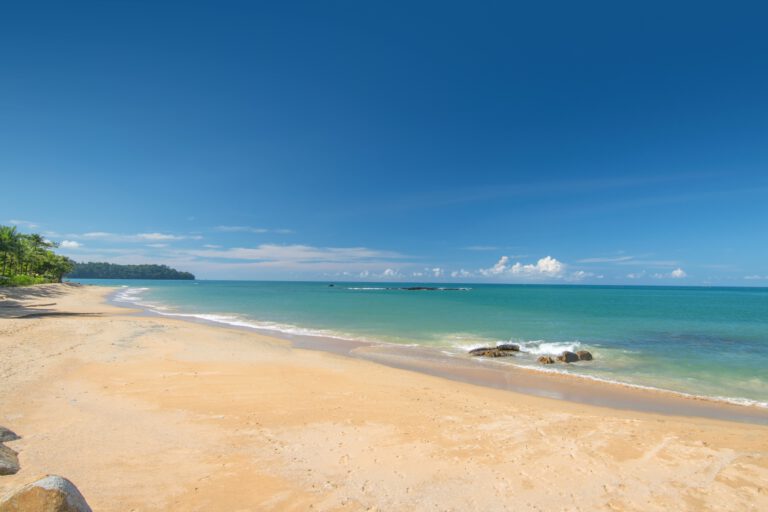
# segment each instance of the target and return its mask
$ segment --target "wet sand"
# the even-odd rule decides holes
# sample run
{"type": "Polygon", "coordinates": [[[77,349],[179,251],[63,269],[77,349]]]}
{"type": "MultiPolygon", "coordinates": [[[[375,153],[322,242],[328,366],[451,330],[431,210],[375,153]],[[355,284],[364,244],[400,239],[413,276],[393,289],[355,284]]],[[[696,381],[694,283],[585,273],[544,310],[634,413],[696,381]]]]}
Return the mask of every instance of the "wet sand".
{"type": "MultiPolygon", "coordinates": [[[[699,402],[633,389],[651,403],[670,401],[659,414],[639,411],[640,407],[611,408],[543,397],[547,393],[567,398],[573,384],[558,377],[480,367],[482,376],[460,360],[447,370],[451,379],[434,376],[450,366],[411,354],[406,357],[369,346],[345,346],[355,357],[299,348],[286,341],[252,332],[139,314],[104,303],[109,288],[49,286],[0,292],[0,405],[0,423],[23,437],[7,444],[18,452],[22,470],[16,475],[0,477],[0,494],[46,473],[62,474],[76,483],[95,510],[754,510],[768,509],[768,428],[764,425],[717,420],[708,417],[671,415],[680,404],[699,402]],[[508,390],[538,390],[538,396],[508,390]],[[482,381],[483,386],[455,380],[482,381]]],[[[751,408],[713,404],[718,410],[751,408]]],[[[600,383],[583,383],[601,394],[600,383]]]]}

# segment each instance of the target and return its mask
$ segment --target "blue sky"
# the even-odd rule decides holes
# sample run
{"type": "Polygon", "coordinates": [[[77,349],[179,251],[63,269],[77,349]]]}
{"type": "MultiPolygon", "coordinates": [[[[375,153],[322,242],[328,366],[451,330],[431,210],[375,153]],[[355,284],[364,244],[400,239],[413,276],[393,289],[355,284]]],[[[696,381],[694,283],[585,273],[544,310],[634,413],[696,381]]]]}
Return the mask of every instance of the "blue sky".
{"type": "Polygon", "coordinates": [[[2,190],[0,221],[62,241],[62,252],[77,260],[166,263],[205,278],[380,280],[672,284],[768,285],[768,9],[762,2],[539,2],[152,2],[26,2],[4,7],[0,23],[0,171],[2,190]]]}

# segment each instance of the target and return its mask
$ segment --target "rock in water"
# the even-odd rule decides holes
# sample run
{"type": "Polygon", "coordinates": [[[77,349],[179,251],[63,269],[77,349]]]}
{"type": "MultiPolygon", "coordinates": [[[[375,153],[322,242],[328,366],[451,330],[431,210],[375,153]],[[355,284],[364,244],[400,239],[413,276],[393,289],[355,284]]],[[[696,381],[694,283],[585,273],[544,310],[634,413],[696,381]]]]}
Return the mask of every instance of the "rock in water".
{"type": "Polygon", "coordinates": [[[4,442],[13,441],[20,439],[20,437],[12,431],[0,425],[0,442],[4,442]]]}
{"type": "Polygon", "coordinates": [[[11,475],[17,473],[20,468],[16,452],[0,443],[0,475],[11,475]]]}
{"type": "Polygon", "coordinates": [[[501,344],[496,347],[496,349],[500,350],[509,351],[514,351],[516,352],[520,350],[520,349],[519,345],[513,344],[501,344]]]}
{"type": "Polygon", "coordinates": [[[575,353],[570,351],[564,351],[561,355],[557,356],[557,360],[562,362],[569,363],[574,362],[579,360],[579,356],[575,353]]]}
{"type": "Polygon", "coordinates": [[[93,512],[82,495],[72,482],[60,476],[49,475],[20,488],[0,499],[0,512],[93,512]]]}
{"type": "Polygon", "coordinates": [[[581,350],[576,352],[577,357],[578,356],[579,360],[584,360],[589,361],[593,359],[593,358],[592,354],[588,351],[584,350],[581,350]]]}
{"type": "Polygon", "coordinates": [[[544,364],[554,364],[555,360],[551,357],[550,356],[542,355],[537,360],[539,363],[544,364]]]}
{"type": "Polygon", "coordinates": [[[469,353],[471,356],[488,357],[504,357],[513,356],[515,351],[519,351],[519,347],[516,345],[511,345],[500,345],[496,347],[483,347],[470,350],[469,353]]]}

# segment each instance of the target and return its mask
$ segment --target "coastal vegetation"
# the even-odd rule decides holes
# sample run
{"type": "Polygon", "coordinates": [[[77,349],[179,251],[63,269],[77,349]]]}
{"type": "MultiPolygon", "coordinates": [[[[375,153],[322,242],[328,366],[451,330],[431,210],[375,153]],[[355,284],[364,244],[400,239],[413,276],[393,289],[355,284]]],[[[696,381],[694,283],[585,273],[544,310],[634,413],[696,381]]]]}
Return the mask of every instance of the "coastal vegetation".
{"type": "Polygon", "coordinates": [[[59,245],[38,234],[26,234],[18,232],[16,227],[0,225],[0,286],[16,286],[56,282],[61,282],[63,276],[74,268],[74,263],[70,258],[52,252],[59,245]]]}
{"type": "Polygon", "coordinates": [[[102,262],[88,262],[86,263],[75,263],[74,267],[67,277],[72,278],[91,279],[138,279],[161,280],[194,280],[195,276],[188,272],[179,271],[164,265],[149,264],[129,265],[125,265],[102,262]]]}

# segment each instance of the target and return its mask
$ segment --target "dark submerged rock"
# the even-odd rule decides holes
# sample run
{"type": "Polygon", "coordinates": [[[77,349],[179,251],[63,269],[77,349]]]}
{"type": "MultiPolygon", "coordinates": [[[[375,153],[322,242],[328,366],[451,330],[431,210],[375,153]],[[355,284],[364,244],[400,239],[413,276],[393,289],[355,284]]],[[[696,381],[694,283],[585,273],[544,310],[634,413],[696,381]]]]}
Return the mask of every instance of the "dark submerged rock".
{"type": "Polygon", "coordinates": [[[513,344],[502,344],[495,347],[495,348],[499,350],[512,351],[518,352],[520,349],[519,345],[513,344]]]}
{"type": "Polygon", "coordinates": [[[579,360],[579,356],[575,353],[570,351],[564,351],[561,355],[557,356],[557,360],[561,362],[568,363],[570,363],[575,362],[579,360]]]}
{"type": "Polygon", "coordinates": [[[584,350],[580,350],[576,352],[577,357],[578,356],[579,360],[590,361],[594,358],[593,357],[592,354],[588,351],[584,350]]]}
{"type": "Polygon", "coordinates": [[[16,490],[0,499],[0,512],[93,512],[85,499],[73,483],[67,479],[56,475],[48,475],[16,490]]]}

